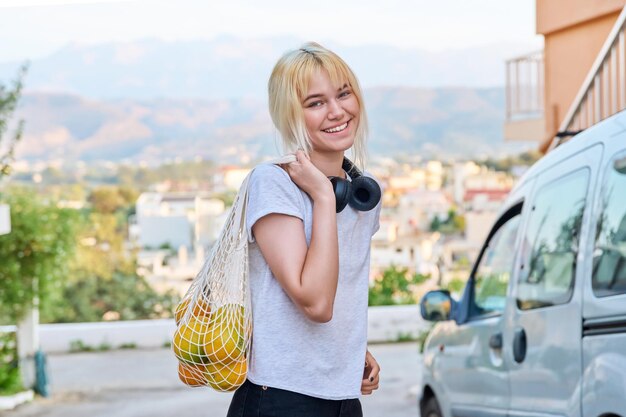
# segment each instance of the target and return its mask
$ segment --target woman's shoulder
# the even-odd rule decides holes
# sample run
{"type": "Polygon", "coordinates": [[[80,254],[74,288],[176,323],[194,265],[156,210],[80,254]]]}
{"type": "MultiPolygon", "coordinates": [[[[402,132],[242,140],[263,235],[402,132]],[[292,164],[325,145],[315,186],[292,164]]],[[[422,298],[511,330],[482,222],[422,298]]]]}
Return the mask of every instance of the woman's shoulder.
{"type": "Polygon", "coordinates": [[[288,176],[287,172],[277,164],[267,163],[262,163],[255,166],[253,170],[253,176],[265,176],[284,175],[288,176]]]}
{"type": "Polygon", "coordinates": [[[250,229],[258,218],[270,213],[280,213],[298,217],[303,219],[305,208],[302,193],[295,183],[290,178],[288,173],[278,165],[265,163],[256,166],[251,174],[247,193],[248,197],[248,210],[247,219],[250,229]]]}
{"type": "Polygon", "coordinates": [[[256,166],[251,174],[250,181],[250,189],[249,193],[255,193],[257,190],[262,192],[265,195],[279,194],[282,195],[298,195],[299,188],[297,186],[291,179],[288,173],[281,167],[275,164],[265,163],[256,166]]]}
{"type": "Polygon", "coordinates": [[[280,184],[285,185],[292,182],[287,172],[282,168],[275,164],[263,163],[258,165],[254,168],[250,178],[252,184],[263,184],[261,185],[280,184]]]}

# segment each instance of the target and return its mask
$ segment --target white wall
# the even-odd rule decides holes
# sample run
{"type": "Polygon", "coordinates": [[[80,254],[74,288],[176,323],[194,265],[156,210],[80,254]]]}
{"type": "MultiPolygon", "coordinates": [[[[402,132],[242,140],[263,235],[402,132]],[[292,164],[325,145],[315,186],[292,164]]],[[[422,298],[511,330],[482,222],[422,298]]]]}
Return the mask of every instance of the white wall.
{"type": "Polygon", "coordinates": [[[139,242],[141,246],[146,246],[157,247],[165,243],[169,243],[174,248],[181,246],[191,247],[193,234],[192,226],[186,216],[141,216],[137,218],[137,223],[140,230],[139,237],[139,242]]]}
{"type": "Polygon", "coordinates": [[[400,338],[408,336],[414,337],[418,336],[420,332],[427,330],[431,325],[422,319],[419,310],[419,305],[408,305],[406,306],[387,306],[369,307],[368,312],[368,342],[389,342],[398,341],[400,338]]]}
{"type": "MultiPolygon", "coordinates": [[[[84,345],[96,348],[105,344],[115,349],[124,344],[134,344],[138,348],[159,348],[171,340],[175,330],[175,324],[173,319],[162,320],[148,320],[92,323],[46,324],[39,326],[40,345],[42,350],[47,353],[56,353],[69,352],[72,341],[79,341],[84,345]]],[[[368,313],[368,341],[373,342],[393,342],[407,336],[415,337],[429,326],[420,316],[418,304],[407,306],[392,306],[370,307],[368,313]]],[[[0,332],[7,331],[14,331],[14,326],[0,327],[0,332]]]]}

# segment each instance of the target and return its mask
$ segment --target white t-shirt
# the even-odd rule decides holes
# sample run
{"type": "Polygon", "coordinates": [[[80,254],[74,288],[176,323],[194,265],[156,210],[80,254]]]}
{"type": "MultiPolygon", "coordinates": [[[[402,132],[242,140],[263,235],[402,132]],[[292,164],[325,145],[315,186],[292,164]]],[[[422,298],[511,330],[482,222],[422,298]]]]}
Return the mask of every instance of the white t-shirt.
{"type": "Polygon", "coordinates": [[[316,323],[307,318],[290,299],[273,275],[252,235],[252,227],[258,219],[271,213],[280,213],[300,218],[303,222],[307,244],[310,244],[312,223],[312,201],[304,191],[300,190],[285,171],[277,165],[260,164],[251,175],[248,192],[247,227],[250,238],[249,253],[249,275],[252,300],[253,322],[253,338],[247,379],[256,384],[282,389],[324,399],[340,400],[360,397],[360,387],[363,376],[367,337],[368,278],[369,274],[371,237],[378,229],[381,203],[374,209],[367,212],[360,212],[348,206],[337,215],[339,258],[339,275],[332,320],[327,323],[316,323]]]}

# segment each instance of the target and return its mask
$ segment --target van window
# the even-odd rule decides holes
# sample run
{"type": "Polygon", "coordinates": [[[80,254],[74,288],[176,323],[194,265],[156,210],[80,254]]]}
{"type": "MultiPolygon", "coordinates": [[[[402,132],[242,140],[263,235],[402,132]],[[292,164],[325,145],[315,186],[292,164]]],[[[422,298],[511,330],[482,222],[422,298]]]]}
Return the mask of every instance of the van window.
{"type": "Polygon", "coordinates": [[[621,157],[615,158],[610,166],[610,170],[603,188],[602,199],[603,209],[598,221],[593,260],[592,287],[595,295],[599,297],[626,293],[626,163],[626,154],[622,154],[621,157]]]}
{"type": "Polygon", "coordinates": [[[523,244],[523,262],[519,276],[516,299],[518,308],[525,310],[567,303],[572,296],[579,239],[579,235],[585,204],[590,170],[584,168],[550,183],[538,191],[534,200],[523,244]]]}
{"type": "Polygon", "coordinates": [[[495,232],[481,258],[474,275],[474,305],[478,315],[497,313],[501,313],[504,309],[506,301],[506,295],[510,277],[513,270],[515,254],[514,249],[519,225],[520,215],[518,214],[510,219],[495,232]]]}

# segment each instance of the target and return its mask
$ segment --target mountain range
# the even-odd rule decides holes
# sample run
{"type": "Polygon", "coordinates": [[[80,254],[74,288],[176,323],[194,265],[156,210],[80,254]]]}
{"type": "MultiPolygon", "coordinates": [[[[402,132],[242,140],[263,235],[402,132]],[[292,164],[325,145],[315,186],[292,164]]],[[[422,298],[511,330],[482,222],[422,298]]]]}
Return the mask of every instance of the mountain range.
{"type": "MultiPolygon", "coordinates": [[[[135,99],[99,100],[66,94],[28,93],[23,96],[16,117],[26,120],[24,136],[17,150],[17,157],[32,160],[123,160],[156,162],[175,157],[186,159],[201,157],[227,163],[245,162],[260,156],[275,155],[281,152],[278,135],[273,127],[264,101],[250,98],[214,100],[190,99],[161,99],[141,100],[135,99]]],[[[503,143],[502,137],[504,92],[502,88],[471,89],[467,88],[424,89],[405,87],[378,87],[364,91],[370,127],[369,149],[372,155],[389,156],[413,154],[434,157],[470,158],[507,153],[523,148],[519,145],[503,143]]]]}
{"type": "MultiPolygon", "coordinates": [[[[267,112],[265,85],[273,64],[281,53],[302,43],[294,37],[248,40],[225,36],[209,41],[176,41],[148,40],[97,45],[70,45],[46,57],[31,61],[25,80],[25,91],[16,116],[26,121],[24,139],[17,151],[17,157],[30,159],[131,160],[157,161],[172,157],[191,158],[199,156],[227,162],[239,162],[279,153],[280,144],[267,112]]],[[[375,155],[421,154],[427,157],[473,157],[513,152],[532,145],[504,144],[502,137],[504,114],[504,59],[522,51],[526,47],[506,45],[435,53],[377,45],[350,47],[328,44],[351,64],[363,84],[371,131],[369,149],[375,155]]],[[[14,76],[19,63],[0,63],[0,80],[9,80],[14,76]]]]}

